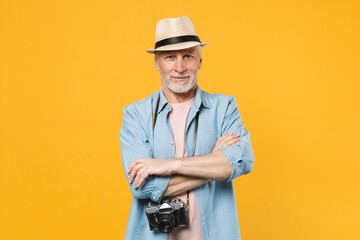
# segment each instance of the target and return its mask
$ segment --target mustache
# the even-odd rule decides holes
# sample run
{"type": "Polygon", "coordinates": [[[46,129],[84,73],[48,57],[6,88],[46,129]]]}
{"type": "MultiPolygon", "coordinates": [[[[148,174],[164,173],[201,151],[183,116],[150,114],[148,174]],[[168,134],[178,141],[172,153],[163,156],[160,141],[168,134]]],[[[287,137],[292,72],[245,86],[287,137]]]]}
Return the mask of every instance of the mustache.
{"type": "Polygon", "coordinates": [[[172,75],[169,77],[189,77],[189,75],[172,75]]]}

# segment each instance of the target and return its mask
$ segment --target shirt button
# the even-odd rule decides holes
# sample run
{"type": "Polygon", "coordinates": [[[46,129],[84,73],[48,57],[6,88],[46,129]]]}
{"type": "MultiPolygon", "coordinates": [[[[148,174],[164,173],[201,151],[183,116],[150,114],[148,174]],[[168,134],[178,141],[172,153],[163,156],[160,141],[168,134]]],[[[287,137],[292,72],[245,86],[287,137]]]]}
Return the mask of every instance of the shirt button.
{"type": "Polygon", "coordinates": [[[170,145],[174,145],[174,142],[173,141],[169,142],[172,144],[170,145]]]}
{"type": "Polygon", "coordinates": [[[170,108],[167,104],[166,108],[169,109],[170,108]]]}
{"type": "Polygon", "coordinates": [[[166,123],[167,122],[166,118],[164,122],[166,123]]]}

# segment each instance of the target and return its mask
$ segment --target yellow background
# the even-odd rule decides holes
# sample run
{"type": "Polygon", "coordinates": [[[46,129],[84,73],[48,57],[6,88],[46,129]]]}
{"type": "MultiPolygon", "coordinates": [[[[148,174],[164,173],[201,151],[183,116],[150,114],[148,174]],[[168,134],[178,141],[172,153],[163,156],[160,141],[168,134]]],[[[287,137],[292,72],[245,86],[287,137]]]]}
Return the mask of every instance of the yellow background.
{"type": "Polygon", "coordinates": [[[7,240],[80,240],[111,240],[124,238],[131,198],[122,167],[119,142],[119,135],[123,107],[160,89],[160,79],[152,64],[153,56],[143,51],[153,46],[156,23],[160,18],[186,16],[191,18],[202,41],[211,42],[203,50],[203,65],[198,78],[200,87],[208,92],[235,95],[246,128],[252,133],[255,162],[253,173],[235,180],[237,202],[242,238],[246,240],[360,239],[360,193],[359,117],[360,101],[359,92],[360,70],[360,1],[312,1],[269,1],[263,0],[243,1],[107,1],[45,0],[21,1],[1,0],[0,7],[1,34],[0,45],[0,119],[1,124],[0,161],[0,240],[7,240]]]}

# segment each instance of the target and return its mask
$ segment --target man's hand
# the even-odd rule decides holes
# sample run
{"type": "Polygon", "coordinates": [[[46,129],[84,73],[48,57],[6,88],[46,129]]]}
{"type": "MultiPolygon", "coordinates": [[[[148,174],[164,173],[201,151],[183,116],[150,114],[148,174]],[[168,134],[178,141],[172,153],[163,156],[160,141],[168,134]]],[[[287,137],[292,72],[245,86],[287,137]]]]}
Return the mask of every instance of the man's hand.
{"type": "Polygon", "coordinates": [[[240,134],[238,134],[228,133],[218,139],[214,148],[212,152],[214,152],[220,149],[221,148],[229,146],[233,146],[240,142],[240,134]]]}
{"type": "Polygon", "coordinates": [[[168,159],[157,159],[147,158],[145,159],[135,159],[133,163],[129,166],[128,174],[130,174],[129,180],[130,184],[132,184],[134,180],[135,176],[136,176],[134,187],[135,189],[139,188],[146,178],[150,175],[170,175],[174,174],[174,166],[175,162],[174,159],[170,159],[173,160],[172,162],[168,159]]]}

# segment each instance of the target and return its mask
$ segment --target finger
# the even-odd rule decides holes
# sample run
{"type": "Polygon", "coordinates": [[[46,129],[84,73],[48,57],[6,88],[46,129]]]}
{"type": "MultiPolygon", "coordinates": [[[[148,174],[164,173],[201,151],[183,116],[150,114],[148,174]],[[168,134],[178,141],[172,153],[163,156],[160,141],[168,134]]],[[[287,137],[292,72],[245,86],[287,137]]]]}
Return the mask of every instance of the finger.
{"type": "Polygon", "coordinates": [[[134,188],[137,189],[139,184],[139,180],[140,180],[145,169],[144,170],[144,166],[142,166],[142,167],[138,169],[136,177],[134,181],[134,188]]]}
{"type": "Polygon", "coordinates": [[[240,137],[234,137],[236,138],[227,139],[226,143],[225,141],[224,143],[225,145],[229,145],[237,142],[240,141],[240,137]]]}
{"type": "Polygon", "coordinates": [[[238,137],[233,137],[235,138],[230,138],[223,142],[220,147],[223,147],[232,146],[236,144],[240,141],[240,138],[238,137]]]}
{"type": "Polygon", "coordinates": [[[128,173],[130,173],[136,165],[144,162],[144,159],[135,159],[131,164],[129,167],[128,173]]]}
{"type": "Polygon", "coordinates": [[[224,141],[226,141],[226,139],[233,137],[229,134],[227,134],[221,137],[217,140],[216,145],[220,145],[223,144],[224,141]]]}
{"type": "Polygon", "coordinates": [[[141,172],[140,170],[135,181],[135,189],[137,189],[141,186],[144,181],[148,176],[149,175],[147,170],[146,169],[142,169],[141,172]]]}
{"type": "Polygon", "coordinates": [[[241,136],[239,135],[229,135],[231,136],[227,136],[226,139],[225,137],[223,141],[225,141],[239,138],[241,136]]]}
{"type": "Polygon", "coordinates": [[[135,159],[131,164],[129,167],[128,172],[129,174],[131,172],[133,168],[137,163],[137,159],[135,159]]]}
{"type": "Polygon", "coordinates": [[[241,136],[238,134],[227,134],[229,135],[225,135],[222,137],[218,139],[222,139],[225,140],[223,139],[235,138],[241,136]]]}
{"type": "Polygon", "coordinates": [[[229,133],[230,134],[227,134],[218,139],[215,145],[215,148],[219,148],[223,146],[228,140],[234,138],[234,136],[229,133]]]}
{"type": "Polygon", "coordinates": [[[222,140],[228,138],[226,137],[230,137],[234,134],[230,133],[228,133],[224,135],[219,138],[218,140],[222,140]]]}
{"type": "Polygon", "coordinates": [[[129,180],[130,184],[133,183],[134,179],[138,172],[141,168],[141,165],[138,165],[134,166],[130,175],[129,180]]]}
{"type": "Polygon", "coordinates": [[[227,146],[233,146],[237,145],[240,141],[239,140],[235,140],[237,141],[229,142],[227,146]]]}
{"type": "Polygon", "coordinates": [[[219,138],[215,144],[214,149],[213,147],[213,152],[216,151],[221,148],[225,146],[229,146],[228,143],[229,140],[236,138],[240,136],[239,134],[234,134],[230,132],[231,133],[228,133],[219,138]]]}
{"type": "Polygon", "coordinates": [[[130,174],[129,179],[129,183],[132,184],[136,175],[136,171],[134,169],[130,174]]]}
{"type": "Polygon", "coordinates": [[[229,145],[231,145],[231,146],[235,145],[240,142],[240,139],[235,139],[231,141],[229,141],[229,145]]]}
{"type": "Polygon", "coordinates": [[[222,145],[227,144],[227,143],[240,138],[238,137],[240,136],[232,135],[230,136],[228,136],[223,139],[221,139],[223,140],[219,142],[219,145],[222,145]]]}
{"type": "Polygon", "coordinates": [[[232,133],[228,135],[224,135],[227,137],[237,137],[241,135],[239,134],[234,134],[232,133]]]}
{"type": "Polygon", "coordinates": [[[223,139],[232,135],[232,133],[228,133],[224,135],[219,138],[218,141],[223,139]]]}

